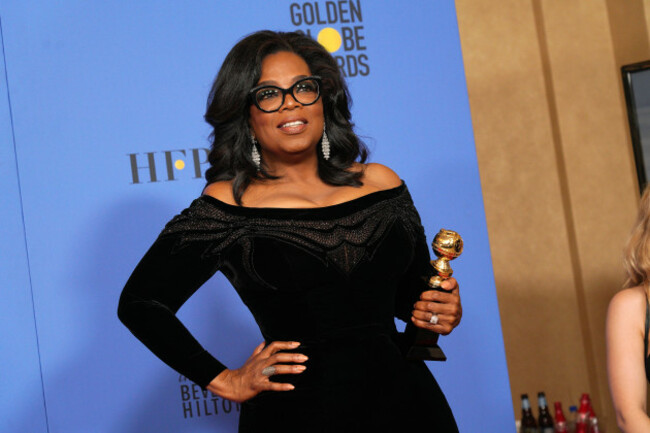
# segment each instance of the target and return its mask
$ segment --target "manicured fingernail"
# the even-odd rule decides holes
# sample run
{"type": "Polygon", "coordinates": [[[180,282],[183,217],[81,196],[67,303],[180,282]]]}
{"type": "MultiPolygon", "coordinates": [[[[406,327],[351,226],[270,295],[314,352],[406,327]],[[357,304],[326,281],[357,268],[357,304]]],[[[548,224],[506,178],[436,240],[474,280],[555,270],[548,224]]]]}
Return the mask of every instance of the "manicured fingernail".
{"type": "Polygon", "coordinates": [[[307,367],[303,365],[299,365],[293,368],[297,369],[296,370],[301,372],[306,370],[307,367]]]}
{"type": "Polygon", "coordinates": [[[298,357],[300,361],[305,361],[309,359],[306,355],[299,355],[299,357],[298,357]]]}
{"type": "Polygon", "coordinates": [[[296,347],[300,346],[300,342],[293,342],[291,343],[292,347],[296,347]]]}
{"type": "Polygon", "coordinates": [[[289,390],[294,390],[295,388],[295,386],[293,385],[288,385],[290,386],[289,390]]]}

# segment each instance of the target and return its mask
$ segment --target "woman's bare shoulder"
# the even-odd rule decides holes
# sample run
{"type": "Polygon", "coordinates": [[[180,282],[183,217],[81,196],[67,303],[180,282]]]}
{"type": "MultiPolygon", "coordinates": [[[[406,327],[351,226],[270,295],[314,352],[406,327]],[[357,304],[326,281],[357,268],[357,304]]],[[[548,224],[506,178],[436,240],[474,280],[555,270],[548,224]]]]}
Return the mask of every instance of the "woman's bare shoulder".
{"type": "Polygon", "coordinates": [[[616,306],[625,307],[645,307],[646,299],[645,290],[643,286],[635,286],[637,287],[628,288],[621,290],[614,295],[609,303],[616,306]]]}
{"type": "Polygon", "coordinates": [[[371,186],[379,190],[394,188],[402,184],[402,180],[393,170],[386,166],[378,163],[370,163],[366,164],[356,164],[355,169],[363,170],[362,182],[366,185],[371,186]]]}
{"type": "Polygon", "coordinates": [[[203,191],[203,195],[207,195],[217,199],[225,203],[235,205],[236,203],[233,196],[232,187],[232,180],[225,180],[211,183],[206,186],[203,191]]]}
{"type": "Polygon", "coordinates": [[[616,293],[612,298],[609,304],[608,313],[608,321],[614,320],[622,322],[628,322],[636,324],[640,323],[640,318],[645,317],[646,299],[645,288],[642,286],[635,287],[624,289],[616,293]]]}

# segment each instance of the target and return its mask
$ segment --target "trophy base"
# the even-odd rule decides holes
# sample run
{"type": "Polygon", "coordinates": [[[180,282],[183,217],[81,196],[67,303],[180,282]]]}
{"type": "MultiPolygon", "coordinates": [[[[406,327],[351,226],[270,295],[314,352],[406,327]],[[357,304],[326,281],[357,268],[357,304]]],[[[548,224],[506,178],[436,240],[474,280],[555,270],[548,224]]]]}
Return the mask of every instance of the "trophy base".
{"type": "Polygon", "coordinates": [[[422,329],[416,328],[412,325],[408,324],[406,332],[414,337],[411,341],[413,341],[406,354],[406,358],[410,360],[423,360],[446,361],[446,357],[444,353],[437,343],[438,342],[439,334],[434,332],[422,329]]]}
{"type": "Polygon", "coordinates": [[[409,350],[406,356],[408,360],[425,360],[442,361],[446,361],[446,356],[442,350],[439,346],[435,345],[436,346],[412,346],[409,350]]]}

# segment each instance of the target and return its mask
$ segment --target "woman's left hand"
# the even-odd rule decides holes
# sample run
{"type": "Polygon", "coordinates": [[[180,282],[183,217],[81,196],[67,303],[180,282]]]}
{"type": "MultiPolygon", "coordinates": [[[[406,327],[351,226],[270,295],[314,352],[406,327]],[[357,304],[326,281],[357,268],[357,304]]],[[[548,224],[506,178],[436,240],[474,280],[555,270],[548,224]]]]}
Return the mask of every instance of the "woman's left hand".
{"type": "Polygon", "coordinates": [[[423,292],[420,296],[420,300],[414,304],[411,320],[417,327],[433,331],[442,335],[447,335],[459,324],[462,316],[462,308],[459,293],[459,287],[456,279],[452,277],[442,282],[441,287],[446,292],[435,290],[430,290],[423,292]]]}

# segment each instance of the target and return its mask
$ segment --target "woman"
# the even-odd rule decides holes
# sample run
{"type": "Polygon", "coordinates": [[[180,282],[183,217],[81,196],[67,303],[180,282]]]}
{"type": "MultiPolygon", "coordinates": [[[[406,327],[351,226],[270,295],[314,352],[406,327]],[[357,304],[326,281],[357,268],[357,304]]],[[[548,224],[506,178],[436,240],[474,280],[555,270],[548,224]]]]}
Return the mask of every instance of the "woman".
{"type": "Polygon", "coordinates": [[[638,216],[625,250],[624,262],[627,278],[623,290],[617,293],[610,302],[607,315],[606,330],[608,378],[618,424],[624,433],[650,432],[650,419],[646,412],[647,380],[650,380],[650,358],[648,354],[648,328],[650,321],[648,298],[650,275],[650,189],[646,188],[641,199],[638,216]]]}
{"type": "Polygon", "coordinates": [[[422,427],[437,432],[457,432],[454,418],[439,387],[422,361],[407,361],[400,350],[402,343],[394,325],[394,316],[421,328],[447,335],[460,322],[461,310],[457,282],[452,278],[442,285],[447,292],[427,291],[423,278],[430,272],[428,249],[419,219],[405,185],[392,170],[377,164],[365,164],[366,149],[353,132],[347,89],[334,59],[316,42],[302,34],[262,31],[244,38],[229,52],[212,87],[205,119],[214,127],[207,184],[202,196],[169,223],[137,267],[123,290],[118,315],[131,331],[167,364],[203,387],[224,398],[242,403],[239,429],[243,432],[280,431],[290,432],[403,431],[422,427]],[[229,370],[201,347],[175,317],[175,311],[218,269],[226,275],[254,316],[265,338],[242,367],[229,370]]]}

